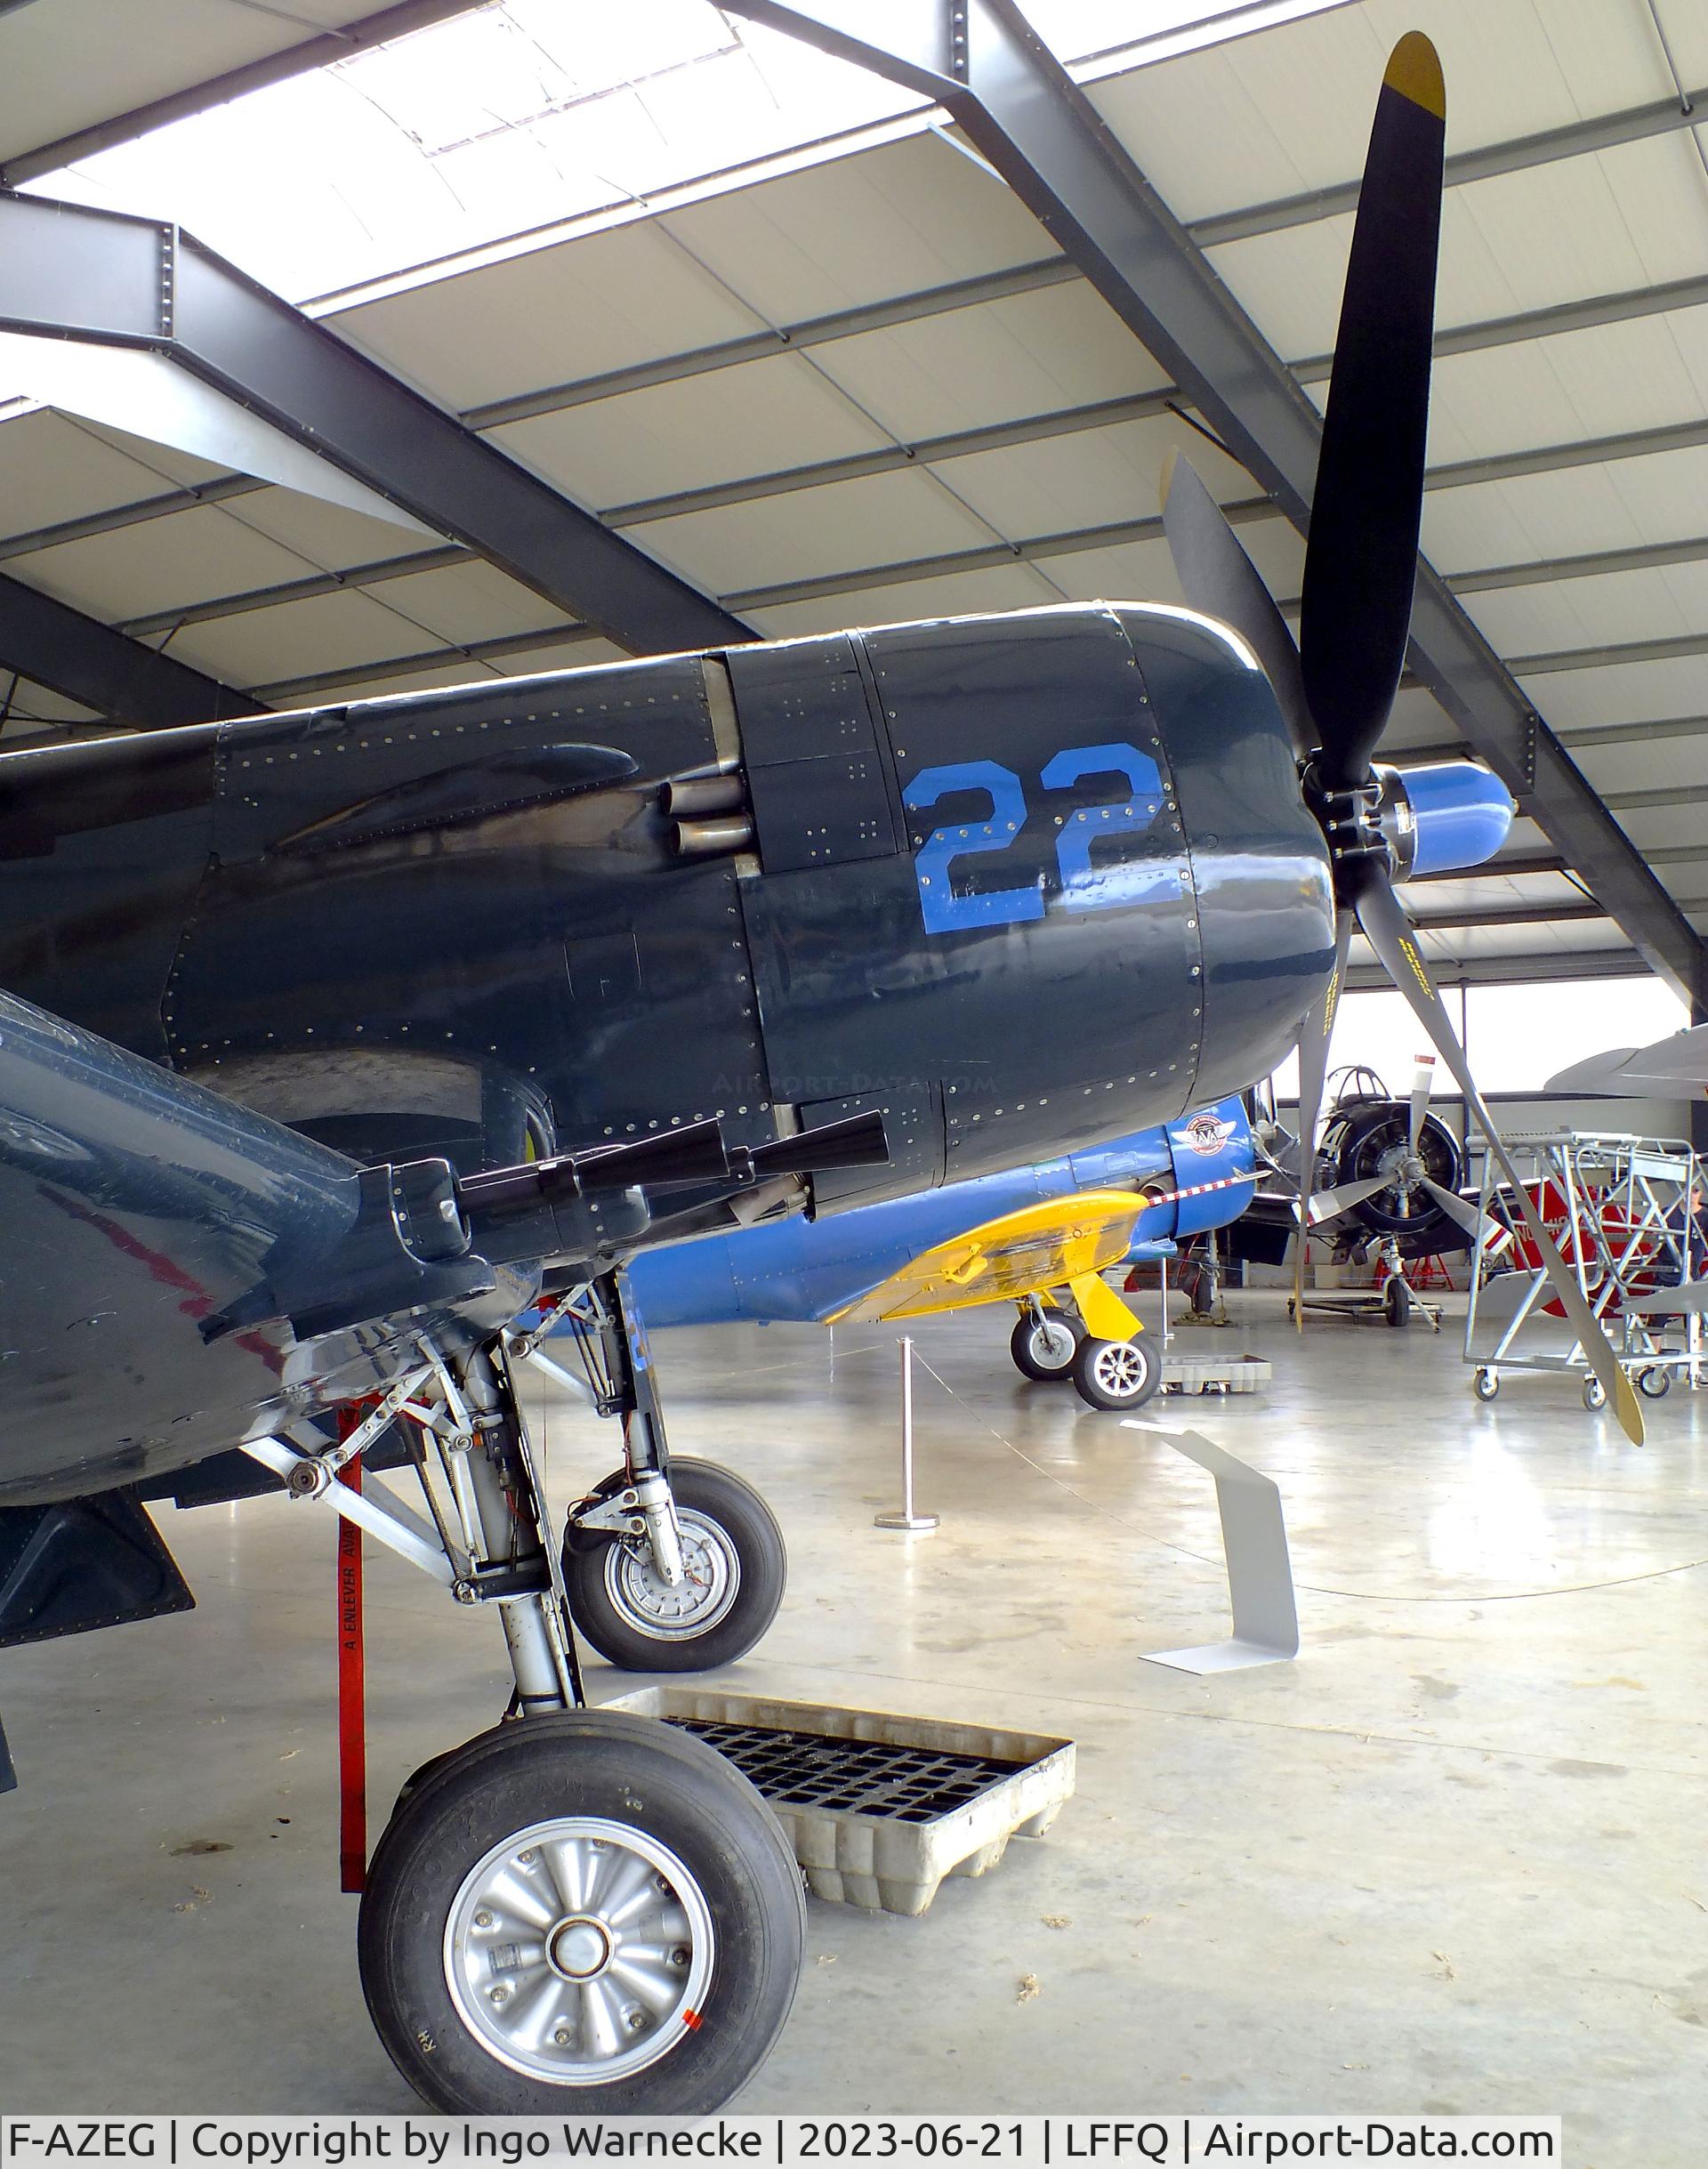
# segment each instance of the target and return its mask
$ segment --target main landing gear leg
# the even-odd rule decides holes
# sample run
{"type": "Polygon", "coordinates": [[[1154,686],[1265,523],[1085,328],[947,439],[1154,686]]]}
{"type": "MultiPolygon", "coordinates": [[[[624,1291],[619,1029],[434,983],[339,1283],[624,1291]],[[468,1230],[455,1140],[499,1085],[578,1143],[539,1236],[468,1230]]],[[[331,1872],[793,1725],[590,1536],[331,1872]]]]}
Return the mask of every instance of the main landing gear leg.
{"type": "Polygon", "coordinates": [[[500,1342],[446,1354],[423,1340],[420,1356],[342,1440],[256,1439],[245,1450],[282,1476],[293,1498],[318,1499],[431,1575],[468,1607],[497,1606],[515,1681],[514,1718],[426,1766],[407,1786],[369,1867],[359,1927],[359,1971],[375,2029],[405,2078],[439,2110],[492,2114],[710,2113],[729,2100],[769,2053],[792,2004],[805,1944],[802,1882],[782,1827],[753,1787],[706,1744],[649,1719],[584,1708],[544,1492],[500,1342]],[[398,1418],[411,1428],[431,1520],[417,1514],[374,1478],[359,1492],[335,1480],[398,1418]]]}
{"type": "Polygon", "coordinates": [[[642,1320],[625,1274],[611,1272],[576,1294],[566,1310],[583,1375],[580,1379],[528,1342],[528,1360],[622,1422],[625,1463],[569,1512],[561,1569],[574,1624],[594,1649],[619,1669],[701,1672],[739,1659],[757,1643],[775,1617],[786,1581],[786,1553],[781,1531],[761,1496],[735,1473],[708,1462],[672,1455],[642,1320]]]}

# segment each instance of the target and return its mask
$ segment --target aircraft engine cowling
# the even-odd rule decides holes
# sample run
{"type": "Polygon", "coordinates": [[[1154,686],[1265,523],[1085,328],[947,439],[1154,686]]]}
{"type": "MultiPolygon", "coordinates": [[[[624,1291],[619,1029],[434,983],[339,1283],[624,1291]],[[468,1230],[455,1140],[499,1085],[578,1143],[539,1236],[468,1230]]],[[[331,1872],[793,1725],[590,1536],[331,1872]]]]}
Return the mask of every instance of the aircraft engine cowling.
{"type": "MultiPolygon", "coordinates": [[[[1329,862],[1271,687],[1240,639],[1210,619],[1169,607],[1074,605],[671,657],[11,755],[0,820],[0,985],[367,1163],[444,1154],[463,1172],[632,1141],[715,1118],[731,1147],[753,1147],[874,1108],[884,1111],[890,1165],[778,1177],[743,1213],[804,1205],[816,1213],[1031,1164],[1174,1118],[1243,1085],[1278,1061],[1331,969],[1333,924],[1329,862]]],[[[659,1199],[653,1230],[730,1225],[722,1191],[659,1199]]]]}

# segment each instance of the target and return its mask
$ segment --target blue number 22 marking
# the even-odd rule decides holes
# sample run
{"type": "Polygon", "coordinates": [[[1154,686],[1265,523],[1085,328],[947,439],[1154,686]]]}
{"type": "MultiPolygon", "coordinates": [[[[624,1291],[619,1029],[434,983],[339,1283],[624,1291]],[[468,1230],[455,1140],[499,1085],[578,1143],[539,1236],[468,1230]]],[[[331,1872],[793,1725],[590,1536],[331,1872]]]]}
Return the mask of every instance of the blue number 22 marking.
{"type": "Polygon", "coordinates": [[[1019,887],[956,896],[952,891],[948,871],[954,860],[1004,851],[1012,844],[1027,818],[1027,804],[1019,777],[992,761],[976,761],[928,768],[916,774],[906,786],[904,802],[910,810],[922,810],[952,793],[976,791],[987,794],[992,804],[987,823],[935,829],[916,853],[915,870],[925,930],[934,933],[975,926],[1037,920],[1044,916],[1043,899],[1035,887],[1019,887]]]}
{"type": "MultiPolygon", "coordinates": [[[[979,926],[1037,921],[1045,914],[1043,896],[1035,885],[955,895],[948,872],[954,861],[1004,851],[1014,843],[1028,815],[1024,790],[1016,774],[989,760],[930,767],[912,778],[904,794],[908,810],[921,812],[954,792],[978,791],[988,796],[992,810],[987,822],[935,828],[916,852],[915,867],[924,927],[933,933],[979,926]]],[[[1062,750],[1043,768],[1040,779],[1046,788],[1065,787],[1091,774],[1111,773],[1125,778],[1129,794],[1124,804],[1075,809],[1056,842],[1064,908],[1083,912],[1175,897],[1182,891],[1178,865],[1148,861],[1092,867],[1090,853],[1093,838],[1147,830],[1161,810],[1164,793],[1156,761],[1125,742],[1062,750]]]]}
{"type": "Polygon", "coordinates": [[[1041,781],[1047,788],[1065,787],[1089,775],[1111,772],[1125,775],[1129,794],[1126,803],[1110,807],[1079,807],[1069,817],[1057,843],[1065,908],[1081,913],[1179,896],[1182,890],[1178,865],[1136,860],[1092,867],[1089,852],[1094,837],[1144,831],[1161,811],[1163,794],[1159,768],[1155,759],[1124,742],[1061,751],[1042,770],[1041,781]]]}

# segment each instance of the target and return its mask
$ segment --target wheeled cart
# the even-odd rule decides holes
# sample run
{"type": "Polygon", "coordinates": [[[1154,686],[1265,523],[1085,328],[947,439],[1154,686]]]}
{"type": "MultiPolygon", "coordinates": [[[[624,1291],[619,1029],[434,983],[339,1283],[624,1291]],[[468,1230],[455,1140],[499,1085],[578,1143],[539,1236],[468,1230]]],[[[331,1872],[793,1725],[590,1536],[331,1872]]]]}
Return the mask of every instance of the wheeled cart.
{"type": "MultiPolygon", "coordinates": [[[[1700,1278],[1704,1256],[1700,1163],[1682,1141],[1573,1131],[1507,1141],[1547,1230],[1612,1341],[1621,1365],[1644,1395],[1659,1399],[1680,1374],[1693,1389],[1701,1382],[1701,1314],[1681,1305],[1682,1317],[1668,1321],[1664,1291],[1700,1278]]],[[[1514,1244],[1492,1257],[1487,1246],[1474,1246],[1462,1351],[1478,1399],[1494,1400],[1506,1371],[1567,1373],[1576,1378],[1587,1409],[1604,1407],[1607,1394],[1551,1301],[1537,1251],[1495,1180],[1494,1162],[1485,1158],[1480,1203],[1485,1218],[1513,1229],[1514,1244]]]]}

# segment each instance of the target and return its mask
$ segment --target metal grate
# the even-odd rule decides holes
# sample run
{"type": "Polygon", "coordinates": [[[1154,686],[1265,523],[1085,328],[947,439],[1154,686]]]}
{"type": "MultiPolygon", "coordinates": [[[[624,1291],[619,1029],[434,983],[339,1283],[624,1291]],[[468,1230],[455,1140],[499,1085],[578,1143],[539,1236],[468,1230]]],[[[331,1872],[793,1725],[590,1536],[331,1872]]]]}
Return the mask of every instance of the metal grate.
{"type": "Polygon", "coordinates": [[[773,1804],[849,1812],[910,1824],[924,1824],[966,1808],[984,1793],[1029,1765],[1024,1762],[706,1720],[671,1719],[726,1755],[773,1804]]]}

